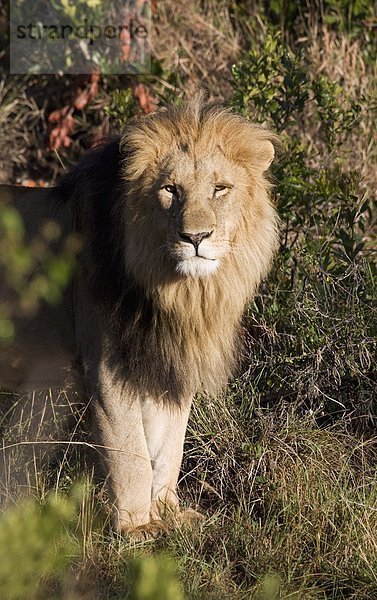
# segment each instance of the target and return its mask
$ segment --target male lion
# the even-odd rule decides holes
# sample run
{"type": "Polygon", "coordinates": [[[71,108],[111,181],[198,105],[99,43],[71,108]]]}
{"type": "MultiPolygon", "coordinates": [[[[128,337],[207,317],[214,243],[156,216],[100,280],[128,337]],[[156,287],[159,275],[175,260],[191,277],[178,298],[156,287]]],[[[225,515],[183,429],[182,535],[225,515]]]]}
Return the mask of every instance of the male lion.
{"type": "Polygon", "coordinates": [[[241,315],[269,266],[277,244],[277,216],[268,198],[269,184],[264,176],[274,156],[274,135],[226,109],[205,103],[200,97],[179,108],[172,107],[130,122],[122,137],[89,153],[55,188],[36,190],[2,187],[2,197],[11,197],[24,219],[31,238],[47,218],[58,221],[65,235],[75,229],[84,240],[75,277],[66,291],[63,303],[57,307],[45,306],[31,319],[17,318],[14,343],[1,349],[0,386],[17,391],[64,387],[69,369],[92,400],[93,431],[108,471],[115,526],[121,531],[146,530],[160,526],[168,508],[179,514],[176,489],[182,456],[185,432],[192,398],[199,389],[215,395],[226,383],[236,363],[241,315]]]}

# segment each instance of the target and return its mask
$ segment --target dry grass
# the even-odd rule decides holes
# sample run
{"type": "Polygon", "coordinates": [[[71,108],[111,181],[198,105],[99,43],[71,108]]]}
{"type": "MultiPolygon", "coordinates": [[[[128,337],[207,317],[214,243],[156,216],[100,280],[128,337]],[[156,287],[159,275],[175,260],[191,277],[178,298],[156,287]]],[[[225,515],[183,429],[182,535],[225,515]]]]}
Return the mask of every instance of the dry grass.
{"type": "MultiPolygon", "coordinates": [[[[29,98],[23,84],[18,81],[0,81],[0,183],[16,182],[19,174],[26,170],[28,159],[28,151],[31,146],[36,147],[38,121],[42,118],[43,111],[38,108],[34,100],[29,98]]],[[[37,152],[41,158],[42,149],[37,152]]]]}
{"type": "Polygon", "coordinates": [[[347,165],[347,168],[359,171],[362,177],[363,183],[369,194],[377,198],[377,176],[375,166],[377,159],[377,132],[374,125],[377,117],[377,66],[374,61],[367,64],[362,42],[359,38],[352,39],[345,34],[340,35],[329,30],[326,26],[312,28],[308,39],[302,41],[308,45],[309,62],[314,77],[324,73],[328,75],[331,80],[338,82],[342,89],[344,99],[350,98],[356,101],[361,101],[362,110],[359,123],[348,135],[342,154],[343,163],[347,165]]]}
{"type": "Polygon", "coordinates": [[[205,86],[214,97],[224,97],[230,93],[229,76],[230,67],[240,49],[240,36],[231,20],[229,13],[229,3],[222,0],[203,3],[199,1],[188,3],[182,0],[172,3],[163,3],[156,19],[153,40],[153,53],[157,59],[163,61],[166,72],[175,74],[184,84],[184,88],[176,88],[178,94],[192,95],[194,91],[200,87],[205,86]]]}
{"type": "Polygon", "coordinates": [[[198,554],[211,563],[201,577],[211,576],[205,584],[205,597],[225,597],[228,592],[238,598],[257,597],[260,583],[266,573],[275,572],[280,578],[280,597],[315,598],[373,598],[377,591],[377,547],[375,534],[377,521],[375,458],[376,448],[372,441],[361,441],[345,433],[318,429],[312,416],[298,418],[292,409],[283,406],[274,411],[255,410],[252,418],[246,419],[237,396],[225,398],[222,403],[209,405],[204,399],[195,409],[186,466],[191,482],[195,481],[201,504],[210,506],[213,517],[202,536],[198,554]]]}
{"type": "MultiPolygon", "coordinates": [[[[174,558],[188,599],[224,599],[228,597],[245,600],[251,598],[344,599],[373,600],[377,593],[377,546],[375,533],[377,526],[376,448],[372,440],[361,440],[338,429],[318,429],[313,415],[298,416],[292,407],[282,405],[267,412],[245,396],[245,389],[234,386],[227,395],[215,401],[199,397],[191,418],[181,484],[183,503],[200,506],[206,516],[206,522],[192,531],[186,528],[153,542],[133,542],[114,535],[109,526],[107,499],[101,484],[94,485],[88,467],[83,469],[87,474],[86,490],[77,508],[74,528],[69,535],[76,550],[72,566],[65,576],[66,598],[87,599],[136,598],[131,594],[132,566],[135,559],[167,553],[174,558]],[[273,597],[272,589],[280,591],[273,597]]],[[[37,495],[43,504],[46,500],[46,486],[64,490],[80,475],[76,453],[64,452],[59,455],[45,457],[50,466],[37,474],[37,495]]],[[[51,588],[62,589],[56,575],[39,587],[38,598],[50,598],[51,588]]],[[[67,448],[74,445],[73,438],[67,437],[67,448]]],[[[36,454],[28,465],[35,470],[36,454]]]]}

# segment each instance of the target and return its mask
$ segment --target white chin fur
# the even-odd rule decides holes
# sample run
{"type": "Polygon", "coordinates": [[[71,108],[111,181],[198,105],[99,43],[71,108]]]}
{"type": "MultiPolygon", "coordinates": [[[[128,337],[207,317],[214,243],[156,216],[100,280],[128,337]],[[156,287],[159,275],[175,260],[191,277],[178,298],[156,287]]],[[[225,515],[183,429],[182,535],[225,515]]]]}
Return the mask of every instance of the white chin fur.
{"type": "Polygon", "coordinates": [[[199,277],[205,277],[210,275],[216,271],[219,264],[219,260],[211,260],[198,257],[188,259],[179,261],[176,265],[176,270],[179,274],[184,276],[199,277]]]}

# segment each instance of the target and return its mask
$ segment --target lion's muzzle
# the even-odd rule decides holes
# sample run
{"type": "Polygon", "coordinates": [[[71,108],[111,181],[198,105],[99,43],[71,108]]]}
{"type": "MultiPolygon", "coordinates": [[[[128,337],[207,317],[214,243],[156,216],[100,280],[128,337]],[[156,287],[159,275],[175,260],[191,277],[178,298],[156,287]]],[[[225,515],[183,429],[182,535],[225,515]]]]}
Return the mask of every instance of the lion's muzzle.
{"type": "Polygon", "coordinates": [[[183,232],[178,232],[179,235],[181,240],[185,242],[191,243],[194,247],[195,248],[196,256],[200,256],[199,253],[199,246],[202,241],[204,238],[208,238],[212,235],[213,231],[214,230],[207,232],[193,233],[183,232]]]}

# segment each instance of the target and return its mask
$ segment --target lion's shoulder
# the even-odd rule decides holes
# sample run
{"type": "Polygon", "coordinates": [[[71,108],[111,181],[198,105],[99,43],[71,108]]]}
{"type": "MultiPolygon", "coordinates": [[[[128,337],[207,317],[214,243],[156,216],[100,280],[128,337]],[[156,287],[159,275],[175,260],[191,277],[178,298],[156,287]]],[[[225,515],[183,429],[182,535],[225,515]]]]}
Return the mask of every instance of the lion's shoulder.
{"type": "Polygon", "coordinates": [[[80,257],[81,270],[78,277],[84,276],[89,286],[93,298],[108,310],[118,299],[122,292],[122,271],[121,266],[123,259],[118,240],[118,225],[114,209],[123,193],[124,185],[122,178],[122,162],[124,158],[120,149],[120,137],[117,136],[87,153],[81,160],[60,182],[57,189],[57,193],[62,200],[69,202],[72,208],[74,227],[82,239],[83,247],[80,257]]]}
{"type": "Polygon", "coordinates": [[[83,200],[87,201],[87,195],[98,201],[109,196],[109,192],[116,188],[120,182],[121,161],[120,144],[120,137],[116,136],[107,142],[93,149],[85,154],[75,167],[61,179],[57,187],[57,193],[63,198],[70,199],[85,192],[83,200]]]}

